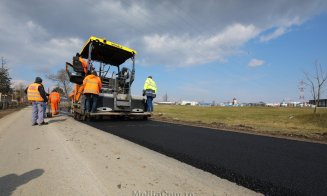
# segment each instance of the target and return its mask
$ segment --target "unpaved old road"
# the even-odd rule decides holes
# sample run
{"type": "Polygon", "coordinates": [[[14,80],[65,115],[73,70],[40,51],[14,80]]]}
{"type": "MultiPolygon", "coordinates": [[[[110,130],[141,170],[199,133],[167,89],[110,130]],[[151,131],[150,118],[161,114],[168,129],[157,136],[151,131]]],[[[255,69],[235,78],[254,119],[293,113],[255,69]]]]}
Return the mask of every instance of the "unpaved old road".
{"type": "Polygon", "coordinates": [[[93,195],[153,195],[161,193],[161,195],[182,195],[259,195],[257,193],[228,181],[165,156],[115,136],[76,121],[70,117],[63,115],[49,119],[49,125],[43,126],[31,126],[31,108],[26,108],[0,119],[0,195],[93,195]]]}

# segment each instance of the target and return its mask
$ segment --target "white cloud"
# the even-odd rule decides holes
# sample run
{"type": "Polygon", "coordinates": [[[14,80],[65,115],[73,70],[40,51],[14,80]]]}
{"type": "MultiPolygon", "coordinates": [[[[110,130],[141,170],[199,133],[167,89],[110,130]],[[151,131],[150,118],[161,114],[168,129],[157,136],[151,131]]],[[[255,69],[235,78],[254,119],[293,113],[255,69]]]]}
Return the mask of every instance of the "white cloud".
{"type": "MultiPolygon", "coordinates": [[[[255,26],[251,25],[245,26],[241,24],[233,24],[217,34],[210,36],[196,36],[194,37],[186,35],[177,36],[173,35],[160,35],[156,34],[151,36],[144,36],[144,43],[145,51],[150,57],[156,56],[156,61],[160,60],[164,64],[169,62],[174,62],[174,66],[185,67],[199,64],[203,64],[214,61],[223,61],[228,56],[237,53],[240,46],[257,35],[259,31],[255,26]],[[161,55],[165,58],[160,58],[161,55]]],[[[150,63],[155,63],[149,59],[147,62],[150,63]]]]}
{"type": "Polygon", "coordinates": [[[23,1],[2,0],[0,4],[0,54],[10,61],[13,67],[25,66],[30,69],[42,71],[53,68],[64,66],[65,61],[69,61],[74,53],[80,50],[85,40],[91,35],[96,35],[118,43],[124,44],[138,51],[137,62],[149,65],[163,65],[169,67],[181,67],[194,66],[218,61],[222,62],[228,57],[239,53],[243,46],[250,40],[258,37],[262,43],[278,38],[295,26],[300,25],[311,17],[327,9],[327,4],[325,0],[303,1],[292,0],[288,1],[257,1],[253,3],[245,2],[241,0],[229,2],[210,0],[204,2],[192,0],[168,1],[157,2],[146,0],[131,1],[133,0],[120,1],[100,0],[94,5],[90,2],[73,0],[69,1],[61,0],[42,2],[37,0],[23,1]]]}
{"type": "Polygon", "coordinates": [[[261,66],[266,63],[265,62],[265,61],[257,59],[254,58],[253,60],[252,58],[248,64],[248,66],[253,68],[261,66]]]}
{"type": "Polygon", "coordinates": [[[267,42],[271,40],[275,39],[281,36],[287,32],[291,30],[289,29],[294,26],[300,25],[303,21],[297,16],[292,19],[282,18],[280,20],[276,25],[278,27],[271,33],[270,33],[260,36],[260,41],[263,42],[267,42]]]}
{"type": "Polygon", "coordinates": [[[23,86],[27,86],[30,82],[23,80],[13,80],[11,81],[12,85],[11,86],[15,88],[16,87],[18,87],[22,85],[23,86]]]}
{"type": "Polygon", "coordinates": [[[279,37],[285,33],[286,29],[283,27],[279,27],[281,28],[278,28],[273,32],[267,35],[264,35],[260,37],[260,41],[262,42],[266,42],[276,38],[279,37]]]}
{"type": "Polygon", "coordinates": [[[0,18],[0,54],[6,58],[10,63],[11,69],[20,69],[22,68],[42,72],[44,72],[61,64],[63,69],[65,61],[70,61],[74,53],[78,51],[83,43],[78,37],[65,37],[61,38],[52,36],[50,32],[44,27],[39,24],[35,21],[28,19],[17,19],[7,10],[0,8],[2,21],[0,18]]]}

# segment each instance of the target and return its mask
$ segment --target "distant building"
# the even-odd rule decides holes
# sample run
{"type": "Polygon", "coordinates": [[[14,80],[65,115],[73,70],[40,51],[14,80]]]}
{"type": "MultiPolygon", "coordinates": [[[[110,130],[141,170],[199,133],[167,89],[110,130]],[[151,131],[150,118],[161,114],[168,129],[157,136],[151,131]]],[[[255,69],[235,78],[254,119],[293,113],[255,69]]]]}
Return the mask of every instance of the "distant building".
{"type": "Polygon", "coordinates": [[[232,105],[236,105],[237,103],[237,99],[235,98],[233,98],[232,103],[232,105]]]}
{"type": "Polygon", "coordinates": [[[262,102],[252,103],[247,103],[246,106],[266,106],[266,103],[261,101],[262,102]]]}
{"type": "Polygon", "coordinates": [[[199,102],[198,105],[201,106],[212,106],[212,103],[203,102],[199,102]]]}
{"type": "Polygon", "coordinates": [[[232,103],[230,102],[224,102],[219,104],[221,106],[232,106],[232,103]]]}
{"type": "Polygon", "coordinates": [[[199,105],[199,103],[195,101],[183,101],[182,100],[181,105],[189,105],[194,106],[199,105]]]}
{"type": "Polygon", "coordinates": [[[279,107],[280,105],[280,103],[266,103],[266,105],[264,106],[271,107],[279,107]]]}
{"type": "Polygon", "coordinates": [[[286,102],[282,102],[281,104],[280,102],[280,107],[288,107],[288,104],[286,102]]]}
{"type": "Polygon", "coordinates": [[[12,95],[9,95],[0,93],[0,101],[4,102],[5,101],[12,101],[12,95]]]}
{"type": "MultiPolygon", "coordinates": [[[[319,107],[327,107],[327,99],[320,99],[317,105],[319,107]]],[[[315,100],[309,100],[309,104],[316,105],[315,100]]]]}

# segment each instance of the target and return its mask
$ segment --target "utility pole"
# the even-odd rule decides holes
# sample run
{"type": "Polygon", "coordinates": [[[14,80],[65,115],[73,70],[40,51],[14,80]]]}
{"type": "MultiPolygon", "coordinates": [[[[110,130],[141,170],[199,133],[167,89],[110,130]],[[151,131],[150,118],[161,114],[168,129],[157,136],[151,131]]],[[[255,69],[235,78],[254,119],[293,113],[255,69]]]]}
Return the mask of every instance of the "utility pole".
{"type": "Polygon", "coordinates": [[[168,97],[167,92],[163,97],[163,101],[166,102],[168,101],[168,97]]]}
{"type": "Polygon", "coordinates": [[[3,69],[6,63],[6,59],[3,57],[1,57],[1,68],[3,69]]]}
{"type": "Polygon", "coordinates": [[[215,105],[215,100],[213,100],[211,106],[215,106],[216,104],[215,105]]]}

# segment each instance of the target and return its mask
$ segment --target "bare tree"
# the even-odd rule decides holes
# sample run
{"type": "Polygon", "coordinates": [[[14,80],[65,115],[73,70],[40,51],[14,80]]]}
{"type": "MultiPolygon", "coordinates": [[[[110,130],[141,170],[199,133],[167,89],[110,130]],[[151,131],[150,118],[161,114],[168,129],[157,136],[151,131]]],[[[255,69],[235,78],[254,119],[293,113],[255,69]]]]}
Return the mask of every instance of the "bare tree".
{"type": "Polygon", "coordinates": [[[57,82],[58,86],[59,87],[63,89],[66,98],[67,96],[68,98],[68,92],[70,92],[72,88],[71,88],[69,79],[68,74],[67,74],[65,69],[62,69],[58,71],[57,74],[51,74],[51,73],[46,75],[47,78],[53,81],[57,82]]]}
{"type": "Polygon", "coordinates": [[[25,95],[24,91],[26,87],[26,85],[25,84],[21,82],[21,83],[16,84],[14,88],[15,90],[15,96],[17,100],[17,101],[21,102],[25,100],[26,100],[26,93],[25,95]]]}
{"type": "Polygon", "coordinates": [[[321,96],[323,92],[324,85],[326,84],[327,76],[327,71],[324,69],[323,68],[320,63],[316,61],[314,68],[314,73],[312,74],[305,72],[304,74],[306,78],[306,80],[305,84],[308,86],[309,86],[315,104],[314,113],[315,115],[317,112],[317,107],[320,100],[321,96]]]}

